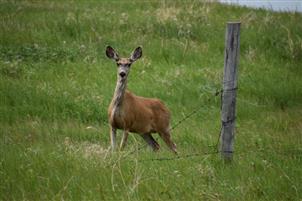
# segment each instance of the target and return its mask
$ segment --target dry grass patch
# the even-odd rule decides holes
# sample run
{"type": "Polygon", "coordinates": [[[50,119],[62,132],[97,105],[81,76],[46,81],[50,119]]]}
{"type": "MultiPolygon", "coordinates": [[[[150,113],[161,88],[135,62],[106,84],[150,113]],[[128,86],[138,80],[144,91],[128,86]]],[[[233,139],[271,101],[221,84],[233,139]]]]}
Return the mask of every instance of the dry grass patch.
{"type": "Polygon", "coordinates": [[[180,12],[180,9],[179,8],[171,7],[167,8],[163,7],[165,8],[160,8],[156,10],[156,16],[158,21],[162,23],[165,23],[169,21],[177,21],[177,16],[180,12]]]}
{"type": "Polygon", "coordinates": [[[66,137],[64,141],[65,148],[70,154],[74,154],[79,155],[85,158],[86,159],[96,158],[105,159],[109,153],[111,151],[107,148],[104,148],[98,144],[89,142],[88,141],[84,141],[80,143],[78,143],[72,142],[70,138],[68,137],[66,137]]]}

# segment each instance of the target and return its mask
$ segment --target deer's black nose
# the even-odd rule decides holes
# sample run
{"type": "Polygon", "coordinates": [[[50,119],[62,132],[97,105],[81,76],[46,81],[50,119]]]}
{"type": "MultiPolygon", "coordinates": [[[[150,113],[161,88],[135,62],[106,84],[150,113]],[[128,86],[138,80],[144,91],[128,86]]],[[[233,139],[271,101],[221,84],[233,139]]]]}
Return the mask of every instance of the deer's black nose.
{"type": "Polygon", "coordinates": [[[123,77],[127,74],[124,72],[120,72],[119,76],[120,75],[122,77],[123,77]]]}

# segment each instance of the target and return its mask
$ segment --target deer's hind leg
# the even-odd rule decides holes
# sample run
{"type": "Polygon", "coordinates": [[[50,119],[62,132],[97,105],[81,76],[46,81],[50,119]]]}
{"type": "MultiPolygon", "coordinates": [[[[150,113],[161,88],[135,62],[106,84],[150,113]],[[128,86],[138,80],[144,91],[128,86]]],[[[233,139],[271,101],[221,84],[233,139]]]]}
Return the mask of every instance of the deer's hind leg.
{"type": "Polygon", "coordinates": [[[169,148],[176,154],[177,154],[177,151],[175,143],[172,141],[170,132],[168,129],[167,131],[163,131],[159,132],[160,137],[161,137],[169,148]]]}
{"type": "Polygon", "coordinates": [[[143,134],[141,135],[143,139],[147,142],[148,145],[152,147],[153,151],[155,151],[159,150],[160,146],[157,142],[152,136],[150,133],[145,133],[147,134],[143,134]]]}

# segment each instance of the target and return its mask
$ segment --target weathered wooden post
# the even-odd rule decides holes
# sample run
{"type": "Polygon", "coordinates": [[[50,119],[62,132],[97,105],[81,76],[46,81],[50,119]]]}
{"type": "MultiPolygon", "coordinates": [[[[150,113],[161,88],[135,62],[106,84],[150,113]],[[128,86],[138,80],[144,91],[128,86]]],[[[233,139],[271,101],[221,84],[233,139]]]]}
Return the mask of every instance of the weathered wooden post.
{"type": "Polygon", "coordinates": [[[221,119],[222,123],[221,136],[221,141],[220,139],[221,144],[220,149],[222,158],[229,161],[232,160],[234,139],[235,132],[236,106],[237,72],[239,56],[240,37],[240,22],[231,22],[227,24],[225,40],[225,49],[224,72],[223,84],[222,101],[222,106],[221,119]]]}

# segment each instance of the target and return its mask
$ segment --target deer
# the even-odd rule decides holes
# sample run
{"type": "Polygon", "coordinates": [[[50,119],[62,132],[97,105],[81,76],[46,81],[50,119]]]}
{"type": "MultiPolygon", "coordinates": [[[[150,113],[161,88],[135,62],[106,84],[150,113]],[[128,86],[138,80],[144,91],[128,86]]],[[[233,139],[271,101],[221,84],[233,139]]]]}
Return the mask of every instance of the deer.
{"type": "Polygon", "coordinates": [[[134,50],[129,58],[120,58],[118,54],[111,46],[106,46],[106,54],[108,58],[114,60],[117,65],[117,80],[115,89],[112,100],[108,108],[108,117],[110,128],[110,133],[111,149],[114,150],[116,145],[116,137],[117,129],[123,130],[123,133],[120,145],[120,150],[124,149],[128,138],[129,132],[139,134],[143,139],[154,151],[158,151],[161,148],[157,141],[153,138],[152,134],[157,132],[173,153],[177,154],[176,146],[171,139],[170,118],[170,112],[163,102],[155,98],[147,98],[138,96],[127,90],[127,80],[132,64],[137,60],[142,57],[142,48],[138,47],[134,50]]]}

